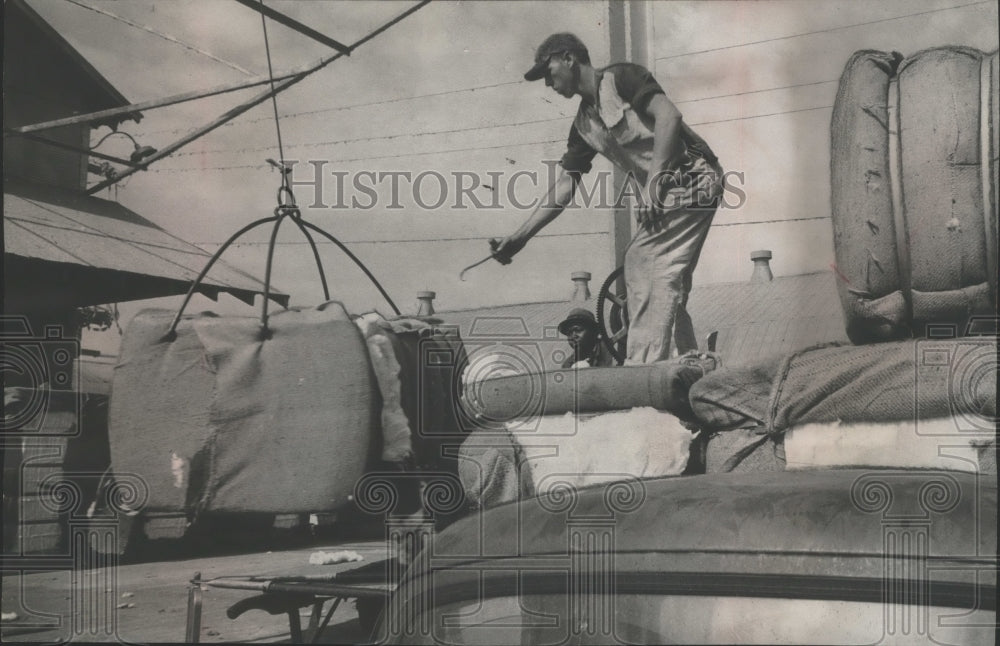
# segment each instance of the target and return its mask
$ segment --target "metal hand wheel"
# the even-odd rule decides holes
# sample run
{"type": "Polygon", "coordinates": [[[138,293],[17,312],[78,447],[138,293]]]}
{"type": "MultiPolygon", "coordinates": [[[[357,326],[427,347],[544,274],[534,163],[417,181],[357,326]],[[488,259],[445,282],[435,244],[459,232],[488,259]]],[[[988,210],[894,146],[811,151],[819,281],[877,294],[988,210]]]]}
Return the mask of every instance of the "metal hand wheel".
{"type": "Polygon", "coordinates": [[[626,357],[627,337],[629,322],[629,317],[627,307],[627,295],[625,289],[619,289],[617,284],[624,271],[624,267],[618,267],[609,275],[600,288],[597,299],[596,314],[598,324],[603,343],[620,366],[626,357]]]}

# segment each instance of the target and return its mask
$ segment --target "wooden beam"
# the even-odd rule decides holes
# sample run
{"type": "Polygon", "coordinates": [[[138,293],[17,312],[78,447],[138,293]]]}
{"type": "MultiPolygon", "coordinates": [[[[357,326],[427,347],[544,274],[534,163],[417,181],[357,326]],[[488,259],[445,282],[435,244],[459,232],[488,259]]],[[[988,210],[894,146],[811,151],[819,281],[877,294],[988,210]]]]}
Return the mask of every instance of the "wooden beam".
{"type": "Polygon", "coordinates": [[[351,45],[351,50],[355,49],[377,36],[391,27],[430,3],[432,0],[421,0],[420,2],[391,20],[387,22],[380,27],[358,41],[351,45]]]}
{"type": "MultiPolygon", "coordinates": [[[[225,84],[202,90],[194,91],[109,109],[18,127],[10,130],[21,134],[81,123],[88,123],[110,117],[167,106],[235,91],[269,83],[272,78],[264,74],[232,84],[225,84]]],[[[324,59],[320,59],[308,65],[276,74],[274,80],[279,81],[318,69],[324,59]]]]}
{"type": "Polygon", "coordinates": [[[352,48],[339,42],[284,14],[263,4],[260,0],[235,0],[239,3],[279,23],[340,52],[341,54],[349,56],[352,48]]]}
{"type": "Polygon", "coordinates": [[[69,144],[37,135],[28,133],[19,133],[8,128],[4,133],[5,136],[19,136],[51,146],[91,156],[131,167],[138,167],[138,165],[129,160],[105,154],[82,147],[69,144]]]}
{"type": "MultiPolygon", "coordinates": [[[[131,168],[121,173],[114,178],[110,178],[101,182],[87,190],[88,194],[93,194],[115,183],[139,170],[143,170],[151,164],[171,154],[186,145],[217,128],[308,76],[307,72],[288,79],[286,79],[226,112],[214,120],[179,139],[144,160],[135,168],[131,168]]],[[[324,64],[325,65],[343,55],[337,54],[330,57],[324,64]]]]}
{"type": "MultiPolygon", "coordinates": [[[[82,123],[89,123],[116,116],[125,115],[218,95],[269,83],[272,78],[266,74],[257,76],[232,84],[225,84],[202,90],[194,91],[127,105],[59,119],[22,126],[10,130],[22,134],[82,123]]],[[[424,0],[347,49],[353,50],[423,6],[431,0],[424,0]]],[[[318,69],[324,65],[323,58],[307,65],[275,74],[273,78],[276,82],[318,69]]]]}
{"type": "MultiPolygon", "coordinates": [[[[109,178],[86,190],[88,194],[93,194],[145,168],[222,125],[276,94],[284,90],[341,57],[344,54],[338,53],[321,59],[310,68],[292,77],[272,85],[269,89],[240,104],[219,117],[160,150],[153,155],[139,163],[136,167],[127,169],[114,178],[109,178]]],[[[429,3],[430,0],[423,1],[400,14],[352,45],[351,50],[370,40],[390,27],[429,3]]]]}

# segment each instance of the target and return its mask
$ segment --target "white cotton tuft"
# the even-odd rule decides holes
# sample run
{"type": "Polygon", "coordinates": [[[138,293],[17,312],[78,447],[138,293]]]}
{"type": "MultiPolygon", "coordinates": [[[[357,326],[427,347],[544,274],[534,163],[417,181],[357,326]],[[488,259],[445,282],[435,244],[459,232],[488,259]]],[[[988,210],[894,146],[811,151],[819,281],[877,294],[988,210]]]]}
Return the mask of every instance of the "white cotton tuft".
{"type": "Polygon", "coordinates": [[[510,429],[526,455],[536,493],[543,494],[552,485],[566,483],[577,487],[626,479],[680,475],[687,466],[693,433],[684,426],[675,415],[648,407],[642,407],[585,416],[574,416],[571,412],[561,416],[545,416],[538,419],[538,424],[510,429]]]}

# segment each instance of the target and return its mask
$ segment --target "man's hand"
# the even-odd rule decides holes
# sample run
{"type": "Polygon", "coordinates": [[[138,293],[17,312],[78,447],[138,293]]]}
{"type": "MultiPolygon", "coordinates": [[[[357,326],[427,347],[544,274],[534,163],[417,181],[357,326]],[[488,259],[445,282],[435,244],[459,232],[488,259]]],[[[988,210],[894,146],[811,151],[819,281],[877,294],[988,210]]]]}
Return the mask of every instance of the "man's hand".
{"type": "Polygon", "coordinates": [[[652,224],[656,219],[664,214],[663,209],[655,205],[641,205],[636,208],[636,216],[637,222],[640,227],[646,227],[652,224]]]}
{"type": "Polygon", "coordinates": [[[669,212],[667,205],[669,201],[668,196],[671,190],[683,187],[687,177],[679,170],[675,169],[669,171],[665,170],[658,173],[652,178],[644,193],[646,199],[636,208],[636,218],[640,226],[647,226],[660,217],[669,212]]]}
{"type": "Polygon", "coordinates": [[[510,264],[514,255],[520,251],[528,241],[514,234],[501,239],[494,238],[489,241],[493,257],[499,262],[504,265],[510,264]]]}
{"type": "Polygon", "coordinates": [[[571,202],[576,186],[576,181],[573,174],[562,170],[557,178],[550,187],[545,199],[538,205],[526,221],[512,234],[500,239],[496,238],[489,240],[493,258],[502,264],[510,264],[513,258],[527,243],[534,236],[544,227],[562,213],[566,204],[571,202]]]}

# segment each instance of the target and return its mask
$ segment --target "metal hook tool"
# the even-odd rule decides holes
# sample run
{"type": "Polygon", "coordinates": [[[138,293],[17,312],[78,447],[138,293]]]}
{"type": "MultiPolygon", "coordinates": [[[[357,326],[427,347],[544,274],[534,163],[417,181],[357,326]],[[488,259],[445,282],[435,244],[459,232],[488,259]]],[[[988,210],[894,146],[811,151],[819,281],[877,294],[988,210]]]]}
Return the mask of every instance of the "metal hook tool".
{"type": "Polygon", "coordinates": [[[490,255],[466,267],[460,272],[459,277],[461,281],[465,281],[465,274],[470,270],[486,262],[491,259],[495,259],[500,263],[504,265],[510,264],[512,260],[511,256],[497,251],[500,244],[500,239],[493,238],[489,240],[491,251],[490,255]]]}
{"type": "Polygon", "coordinates": [[[494,258],[494,254],[491,254],[480,260],[466,267],[460,272],[459,277],[461,281],[465,281],[465,274],[470,270],[494,258]]]}

